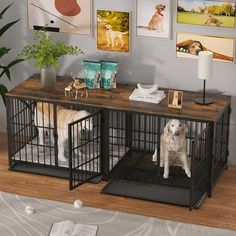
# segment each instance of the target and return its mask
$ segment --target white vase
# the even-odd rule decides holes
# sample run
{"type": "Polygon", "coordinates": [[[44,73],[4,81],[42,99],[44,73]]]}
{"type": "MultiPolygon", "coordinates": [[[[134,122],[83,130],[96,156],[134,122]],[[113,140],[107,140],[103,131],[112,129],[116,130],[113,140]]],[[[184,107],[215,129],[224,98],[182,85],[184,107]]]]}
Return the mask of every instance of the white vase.
{"type": "Polygon", "coordinates": [[[57,73],[55,68],[51,67],[42,67],[40,72],[42,73],[40,73],[41,79],[41,88],[44,89],[48,90],[55,89],[56,85],[56,81],[57,73]]]}

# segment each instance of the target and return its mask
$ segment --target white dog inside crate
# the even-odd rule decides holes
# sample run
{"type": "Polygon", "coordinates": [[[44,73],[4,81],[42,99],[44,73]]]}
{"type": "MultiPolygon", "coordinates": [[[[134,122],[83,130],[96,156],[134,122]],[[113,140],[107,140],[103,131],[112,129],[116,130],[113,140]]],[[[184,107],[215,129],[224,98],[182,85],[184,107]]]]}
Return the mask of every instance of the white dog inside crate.
{"type": "MultiPolygon", "coordinates": [[[[186,174],[190,179],[191,175],[191,174],[189,166],[188,161],[186,150],[186,140],[185,136],[188,131],[186,124],[176,119],[171,119],[165,126],[163,134],[161,135],[160,144],[160,167],[164,167],[164,172],[163,176],[165,179],[169,177],[169,167],[170,165],[181,166],[184,170],[186,174]]],[[[154,162],[157,162],[157,148],[152,158],[154,162]]]]}
{"type": "MultiPolygon", "coordinates": [[[[90,115],[89,111],[83,110],[78,111],[64,108],[60,106],[57,106],[57,123],[58,145],[58,159],[61,161],[67,161],[65,154],[65,150],[68,139],[68,124],[75,121],[86,117],[90,115]]],[[[38,136],[40,145],[44,145],[44,135],[46,130],[50,127],[54,127],[54,118],[53,105],[51,104],[38,102],[36,106],[34,114],[35,114],[35,124],[38,128],[38,136]]],[[[93,130],[93,123],[91,118],[83,120],[80,124],[73,126],[72,135],[73,133],[74,143],[78,142],[81,130],[93,130]]],[[[52,143],[53,138],[49,137],[52,143]]]]}

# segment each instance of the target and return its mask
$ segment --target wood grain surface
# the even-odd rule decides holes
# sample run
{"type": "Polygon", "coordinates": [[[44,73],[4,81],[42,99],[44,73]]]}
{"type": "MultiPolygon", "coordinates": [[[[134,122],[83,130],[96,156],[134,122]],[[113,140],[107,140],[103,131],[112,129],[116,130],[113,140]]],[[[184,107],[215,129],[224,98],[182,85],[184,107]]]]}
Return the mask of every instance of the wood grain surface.
{"type": "Polygon", "coordinates": [[[130,102],[129,97],[135,87],[134,85],[118,84],[116,89],[107,90],[101,89],[89,90],[89,98],[80,97],[76,100],[72,97],[64,97],[64,89],[68,84],[72,80],[68,77],[57,77],[57,84],[55,90],[46,91],[40,88],[40,77],[36,74],[29,78],[8,93],[8,96],[26,99],[38,100],[48,102],[64,104],[78,104],[90,106],[95,106],[101,108],[107,108],[116,110],[137,112],[179,118],[191,120],[191,119],[204,121],[215,122],[221,114],[230,103],[231,99],[230,96],[222,95],[206,95],[214,99],[214,103],[209,105],[200,105],[195,103],[194,100],[197,97],[201,97],[202,93],[188,91],[184,91],[183,102],[183,108],[181,109],[168,108],[167,104],[168,96],[168,89],[163,88],[166,94],[166,98],[159,104],[155,104],[143,102],[131,101],[130,102]]]}
{"type": "Polygon", "coordinates": [[[100,190],[105,186],[106,182],[101,182],[98,184],[85,184],[72,191],[69,191],[69,185],[67,180],[62,179],[31,174],[22,173],[13,171],[8,171],[7,142],[7,134],[0,134],[0,191],[41,198],[65,202],[72,204],[76,199],[81,199],[85,206],[125,212],[128,213],[144,215],[188,223],[198,224],[215,227],[232,229],[236,230],[236,166],[229,166],[229,169],[225,171],[214,189],[212,198],[208,198],[200,209],[196,209],[191,212],[189,212],[188,208],[154,202],[147,201],[101,194],[100,190]]]}

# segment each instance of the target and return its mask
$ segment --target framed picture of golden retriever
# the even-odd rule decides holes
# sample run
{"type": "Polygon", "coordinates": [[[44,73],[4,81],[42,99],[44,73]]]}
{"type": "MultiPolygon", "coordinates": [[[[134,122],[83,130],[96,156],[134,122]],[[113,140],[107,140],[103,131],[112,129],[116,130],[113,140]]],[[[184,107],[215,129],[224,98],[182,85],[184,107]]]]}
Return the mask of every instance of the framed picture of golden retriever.
{"type": "Polygon", "coordinates": [[[47,31],[63,33],[79,34],[84,35],[91,35],[92,31],[91,29],[92,21],[92,0],[69,0],[65,1],[61,0],[50,1],[40,0],[28,0],[28,21],[29,29],[35,30],[39,30],[46,27],[47,31]]]}
{"type": "Polygon", "coordinates": [[[169,90],[168,93],[168,107],[173,108],[181,109],[182,108],[183,98],[183,92],[181,91],[169,90]]]}
{"type": "Polygon", "coordinates": [[[177,23],[186,24],[190,24],[208,26],[235,28],[235,17],[236,3],[232,1],[216,0],[177,0],[177,23]]]}
{"type": "Polygon", "coordinates": [[[159,38],[170,38],[170,17],[171,13],[170,0],[136,0],[137,14],[137,21],[136,19],[137,24],[136,28],[137,36],[143,36],[159,38]]]}
{"type": "Polygon", "coordinates": [[[178,58],[185,58],[198,59],[198,55],[200,51],[209,51],[213,52],[213,60],[225,62],[232,63],[234,62],[235,40],[234,38],[230,38],[215,36],[201,35],[189,33],[183,33],[178,32],[176,36],[176,53],[178,58]]]}
{"type": "Polygon", "coordinates": [[[129,53],[130,51],[130,13],[128,12],[124,12],[108,10],[97,10],[97,49],[99,50],[116,52],[129,53]]]}

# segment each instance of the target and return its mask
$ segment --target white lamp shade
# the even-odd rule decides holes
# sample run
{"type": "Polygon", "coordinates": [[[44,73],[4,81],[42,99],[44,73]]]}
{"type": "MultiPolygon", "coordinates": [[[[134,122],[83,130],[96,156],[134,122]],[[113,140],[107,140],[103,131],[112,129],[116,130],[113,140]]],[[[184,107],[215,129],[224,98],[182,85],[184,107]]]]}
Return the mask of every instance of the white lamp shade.
{"type": "Polygon", "coordinates": [[[198,78],[200,79],[207,80],[211,78],[212,76],[212,69],[213,53],[209,51],[200,51],[198,55],[199,58],[198,63],[198,78]]]}

